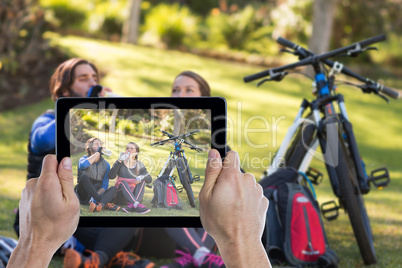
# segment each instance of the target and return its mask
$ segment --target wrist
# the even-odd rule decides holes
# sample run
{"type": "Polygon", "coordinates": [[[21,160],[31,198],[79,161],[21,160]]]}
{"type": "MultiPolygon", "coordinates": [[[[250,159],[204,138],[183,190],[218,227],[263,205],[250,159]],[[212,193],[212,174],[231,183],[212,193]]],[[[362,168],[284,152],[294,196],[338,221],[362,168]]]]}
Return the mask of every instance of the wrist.
{"type": "Polygon", "coordinates": [[[57,249],[53,249],[53,247],[45,245],[47,243],[34,243],[30,241],[19,241],[11,256],[7,267],[48,267],[49,264],[54,254],[57,249]]]}
{"type": "Polygon", "coordinates": [[[240,267],[238,268],[247,267],[265,267],[263,268],[271,267],[265,250],[263,245],[260,239],[254,239],[245,238],[247,239],[227,240],[216,241],[218,248],[226,267],[240,267]]]}

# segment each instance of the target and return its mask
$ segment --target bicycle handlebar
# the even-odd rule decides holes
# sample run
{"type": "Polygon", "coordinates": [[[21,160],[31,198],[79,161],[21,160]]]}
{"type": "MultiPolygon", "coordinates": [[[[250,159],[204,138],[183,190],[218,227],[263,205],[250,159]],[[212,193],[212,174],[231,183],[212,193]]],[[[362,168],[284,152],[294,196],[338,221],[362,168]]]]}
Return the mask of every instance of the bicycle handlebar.
{"type": "Polygon", "coordinates": [[[396,91],[390,88],[384,86],[377,83],[377,85],[380,85],[379,90],[379,91],[392,98],[397,99],[398,99],[400,94],[396,91]]]}
{"type": "MultiPolygon", "coordinates": [[[[169,136],[169,138],[164,140],[160,141],[150,144],[150,146],[160,145],[164,145],[167,142],[171,140],[175,140],[184,137],[190,137],[188,136],[195,134],[193,133],[199,132],[198,128],[197,130],[192,131],[181,135],[175,136],[167,132],[162,130],[161,132],[169,136]]],[[[183,142],[187,143],[192,146],[196,148],[199,148],[185,141],[183,142]]]]}
{"type": "Polygon", "coordinates": [[[300,49],[300,48],[304,50],[305,50],[305,49],[298,45],[292,42],[291,41],[281,37],[278,37],[276,41],[278,43],[283,46],[290,48],[294,50],[300,49]]]}
{"type": "MultiPolygon", "coordinates": [[[[362,50],[360,49],[367,46],[378,42],[386,40],[386,36],[382,34],[356,43],[351,45],[328,52],[320,55],[316,55],[312,52],[282,37],[278,37],[276,41],[280,44],[291,49],[296,50],[294,54],[299,56],[300,61],[298,62],[280,67],[267,70],[251,75],[244,77],[244,82],[250,82],[278,72],[297,67],[311,64],[316,61],[320,61],[329,66],[329,67],[333,67],[335,63],[327,58],[346,52],[349,54],[347,55],[353,54],[354,50],[358,52],[362,50]]],[[[368,85],[372,85],[377,88],[376,92],[380,91],[391,98],[398,99],[400,94],[396,91],[373,81],[353,72],[349,69],[343,66],[341,72],[346,75],[350,76],[368,85]]]]}

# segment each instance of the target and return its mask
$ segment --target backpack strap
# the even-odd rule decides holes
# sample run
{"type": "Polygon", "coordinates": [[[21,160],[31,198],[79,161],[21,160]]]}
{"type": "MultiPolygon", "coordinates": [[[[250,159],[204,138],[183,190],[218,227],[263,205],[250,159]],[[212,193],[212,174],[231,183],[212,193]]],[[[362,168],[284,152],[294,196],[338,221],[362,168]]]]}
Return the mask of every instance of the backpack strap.
{"type": "Polygon", "coordinates": [[[321,268],[337,268],[339,263],[339,259],[336,253],[331,249],[327,248],[324,254],[320,256],[317,260],[318,267],[321,268]]]}

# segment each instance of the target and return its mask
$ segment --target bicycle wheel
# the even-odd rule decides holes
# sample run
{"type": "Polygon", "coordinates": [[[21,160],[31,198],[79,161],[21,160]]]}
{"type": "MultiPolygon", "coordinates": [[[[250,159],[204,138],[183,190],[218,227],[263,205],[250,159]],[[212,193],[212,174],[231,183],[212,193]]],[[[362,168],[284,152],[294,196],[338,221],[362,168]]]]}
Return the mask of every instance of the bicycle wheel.
{"type": "Polygon", "coordinates": [[[294,139],[285,156],[285,160],[286,166],[292,167],[298,170],[308,150],[308,146],[312,143],[316,129],[315,125],[310,124],[306,126],[301,125],[294,139]]]}
{"type": "Polygon", "coordinates": [[[190,174],[188,170],[188,166],[185,163],[183,158],[182,157],[178,157],[180,158],[177,158],[177,166],[179,177],[184,189],[186,190],[187,196],[189,200],[191,206],[194,207],[196,206],[194,196],[190,182],[190,174]]]}
{"type": "MultiPolygon", "coordinates": [[[[377,262],[376,255],[373,243],[373,238],[369,218],[365,207],[364,200],[361,194],[353,162],[347,150],[344,140],[340,134],[338,145],[338,164],[335,168],[339,182],[340,192],[340,202],[344,207],[348,215],[356,239],[358,244],[361,255],[366,265],[374,264],[377,262]]],[[[330,148],[332,156],[335,156],[333,148],[330,148]]]]}

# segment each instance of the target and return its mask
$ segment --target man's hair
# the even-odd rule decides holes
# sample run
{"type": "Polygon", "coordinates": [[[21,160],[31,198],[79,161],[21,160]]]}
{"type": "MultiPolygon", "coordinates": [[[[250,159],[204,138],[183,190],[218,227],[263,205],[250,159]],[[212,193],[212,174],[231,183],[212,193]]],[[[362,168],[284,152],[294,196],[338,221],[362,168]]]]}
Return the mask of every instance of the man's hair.
{"type": "Polygon", "coordinates": [[[88,139],[85,145],[85,149],[89,157],[90,156],[92,155],[92,150],[93,144],[95,140],[99,140],[99,143],[100,141],[102,145],[102,141],[98,138],[95,137],[88,139]]]}
{"type": "Polygon", "coordinates": [[[52,96],[53,100],[57,100],[58,98],[62,97],[64,93],[68,92],[70,97],[74,95],[71,89],[71,87],[74,81],[74,73],[77,66],[82,64],[86,64],[90,65],[95,72],[99,80],[99,75],[98,70],[95,65],[88,61],[80,58],[72,58],[59,65],[50,80],[50,92],[52,96]]]}
{"type": "Polygon", "coordinates": [[[201,96],[211,96],[211,92],[210,87],[206,80],[198,74],[194,72],[190,71],[184,71],[182,72],[176,76],[174,80],[175,80],[180,76],[186,76],[191,78],[195,80],[199,86],[199,88],[201,92],[201,96]]]}
{"type": "Polygon", "coordinates": [[[137,154],[135,158],[135,160],[138,160],[138,155],[140,151],[140,149],[138,145],[134,142],[130,142],[127,144],[131,144],[134,145],[135,149],[136,147],[137,154]]]}

